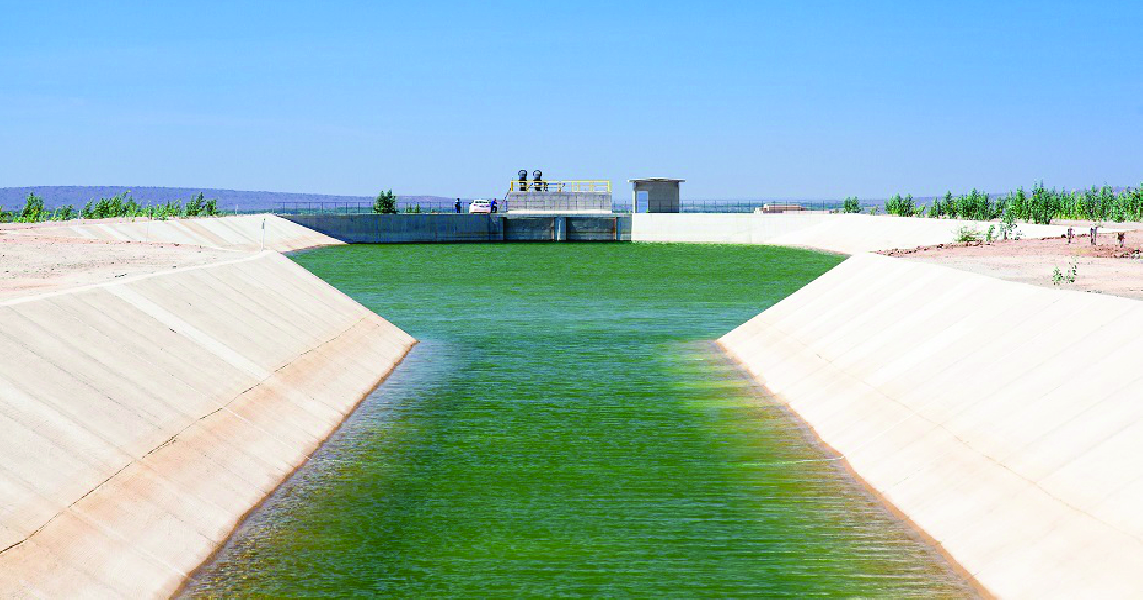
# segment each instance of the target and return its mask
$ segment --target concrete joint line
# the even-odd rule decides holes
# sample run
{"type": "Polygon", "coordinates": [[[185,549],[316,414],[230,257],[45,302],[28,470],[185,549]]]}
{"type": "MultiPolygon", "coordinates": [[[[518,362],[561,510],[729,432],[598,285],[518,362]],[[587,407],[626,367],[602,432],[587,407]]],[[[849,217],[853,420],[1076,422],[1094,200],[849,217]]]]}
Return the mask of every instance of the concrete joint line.
{"type": "Polygon", "coordinates": [[[116,280],[74,287],[65,289],[12,299],[0,302],[0,306],[12,306],[35,301],[47,298],[63,296],[73,293],[94,289],[106,288],[110,289],[121,285],[156,277],[160,277],[203,269],[208,269],[241,263],[261,259],[271,255],[279,255],[276,251],[268,250],[237,259],[162,271],[151,273],[120,278],[116,280]]]}
{"type": "MultiPolygon", "coordinates": [[[[231,404],[249,392],[264,384],[269,378],[293,364],[300,358],[307,355],[336,340],[366,319],[362,318],[340,332],[314,347],[307,350],[288,363],[279,367],[265,377],[241,392],[222,405],[197,419],[145,454],[140,458],[144,458],[172,443],[182,434],[199,423],[220,412],[225,411],[242,421],[249,423],[260,431],[274,438],[269,432],[230,409],[231,404]]],[[[306,394],[311,399],[315,399],[310,395],[306,394]]]]}
{"type": "Polygon", "coordinates": [[[45,521],[42,525],[20,540],[0,550],[0,555],[24,543],[44,529],[60,516],[67,512],[79,502],[96,491],[105,484],[113,479],[129,467],[134,463],[128,463],[97,484],[77,499],[45,521]]]}
{"type": "Polygon", "coordinates": [[[132,305],[169,328],[176,333],[185,337],[237,368],[260,380],[268,377],[270,373],[241,354],[210,336],[174,314],[129,288],[124,286],[107,287],[109,292],[132,305]]]}
{"type": "MultiPolygon", "coordinates": [[[[195,385],[179,376],[175,373],[167,369],[161,368],[147,354],[130,350],[129,352],[135,359],[145,363],[155,371],[160,371],[198,393],[202,391],[195,385]]],[[[87,325],[81,316],[79,316],[72,311],[57,303],[52,302],[53,305],[62,310],[67,314],[68,318],[75,322],[79,328],[87,325]]],[[[112,340],[110,336],[97,329],[92,329],[110,342],[112,340]]]]}
{"type": "MultiPolygon", "coordinates": [[[[271,373],[267,372],[259,381],[234,397],[225,404],[198,419],[143,455],[137,460],[133,460],[117,470],[67,506],[52,516],[39,527],[23,538],[0,550],[1,555],[26,542],[43,530],[60,516],[69,511],[78,518],[109,535],[124,540],[123,536],[92,520],[73,509],[79,503],[138,462],[172,443],[182,434],[202,421],[217,413],[225,410],[237,418],[250,424],[268,435],[270,433],[229,409],[230,405],[245,394],[261,385],[274,374],[284,369],[297,360],[297,358],[271,373]]],[[[362,318],[320,344],[303,352],[298,358],[307,355],[339,338],[366,319],[362,318]]],[[[176,574],[183,574],[178,569],[149,553],[139,550],[143,555],[176,574]]],[[[150,302],[143,298],[143,302],[150,302]]],[[[94,576],[98,574],[87,573],[94,576]]]]}

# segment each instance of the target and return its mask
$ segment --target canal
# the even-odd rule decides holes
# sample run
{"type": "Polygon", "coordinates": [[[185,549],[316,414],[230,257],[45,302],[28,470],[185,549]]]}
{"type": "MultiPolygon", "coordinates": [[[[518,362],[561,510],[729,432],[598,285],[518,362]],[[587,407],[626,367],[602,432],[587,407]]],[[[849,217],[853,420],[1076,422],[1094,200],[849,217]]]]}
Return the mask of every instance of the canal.
{"type": "Polygon", "coordinates": [[[190,596],[586,597],[967,596],[973,592],[942,557],[856,483],[782,406],[769,399],[711,342],[840,262],[838,255],[755,245],[594,244],[346,245],[295,255],[294,260],[423,341],[312,459],[248,518],[217,557],[184,590],[190,596]]]}

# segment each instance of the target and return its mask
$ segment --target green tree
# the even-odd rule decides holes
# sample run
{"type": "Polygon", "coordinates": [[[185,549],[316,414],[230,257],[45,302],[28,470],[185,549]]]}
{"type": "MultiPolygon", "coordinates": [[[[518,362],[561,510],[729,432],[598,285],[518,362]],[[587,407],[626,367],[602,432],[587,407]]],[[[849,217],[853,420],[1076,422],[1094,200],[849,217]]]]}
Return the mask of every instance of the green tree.
{"type": "Polygon", "coordinates": [[[396,201],[396,197],[392,189],[391,189],[386,192],[379,193],[374,203],[373,210],[376,213],[389,214],[393,214],[397,213],[396,201]]]}
{"type": "Polygon", "coordinates": [[[76,211],[72,205],[63,205],[58,208],[53,219],[62,221],[71,219],[76,217],[76,211]]]}
{"type": "Polygon", "coordinates": [[[910,217],[914,216],[915,208],[914,198],[911,194],[903,198],[897,193],[892,199],[888,200],[885,204],[885,212],[891,214],[895,214],[902,217],[910,217]]]}
{"type": "Polygon", "coordinates": [[[20,222],[33,223],[45,220],[49,215],[45,210],[43,198],[36,196],[34,192],[30,192],[25,205],[21,211],[17,220],[20,222]]]}
{"type": "Polygon", "coordinates": [[[199,216],[205,204],[203,195],[201,192],[185,204],[185,215],[188,217],[195,217],[199,216]]]}

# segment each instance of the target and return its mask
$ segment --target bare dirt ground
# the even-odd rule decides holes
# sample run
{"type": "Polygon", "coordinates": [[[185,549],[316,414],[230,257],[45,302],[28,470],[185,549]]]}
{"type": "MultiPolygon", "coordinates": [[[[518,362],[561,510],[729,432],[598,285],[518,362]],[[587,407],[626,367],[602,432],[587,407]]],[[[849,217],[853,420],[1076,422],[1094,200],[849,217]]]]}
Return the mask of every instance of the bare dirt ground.
{"type": "MultiPolygon", "coordinates": [[[[976,242],[884,251],[879,254],[932,263],[1002,279],[1046,287],[1108,294],[1143,300],[1143,229],[1125,231],[1123,248],[1118,245],[1117,233],[1100,231],[1092,245],[1087,223],[1075,223],[1077,236],[1071,243],[1061,238],[976,242]],[[1054,274],[1057,268],[1066,279],[1075,265],[1075,281],[1055,281],[1054,274]]],[[[1117,229],[1136,228],[1139,224],[1108,224],[1117,229]]]]}
{"type": "Polygon", "coordinates": [[[0,228],[0,302],[38,293],[103,282],[130,275],[138,275],[238,258],[247,254],[190,245],[92,240],[6,235],[4,230],[0,228]]]}

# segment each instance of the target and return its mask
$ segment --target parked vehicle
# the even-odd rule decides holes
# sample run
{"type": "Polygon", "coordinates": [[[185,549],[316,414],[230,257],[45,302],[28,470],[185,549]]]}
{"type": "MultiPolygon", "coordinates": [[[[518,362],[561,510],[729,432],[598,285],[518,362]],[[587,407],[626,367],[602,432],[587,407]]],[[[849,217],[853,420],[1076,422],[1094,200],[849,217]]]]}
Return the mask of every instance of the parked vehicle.
{"type": "Polygon", "coordinates": [[[469,205],[468,213],[492,213],[492,208],[491,203],[487,200],[473,200],[469,205]]]}

